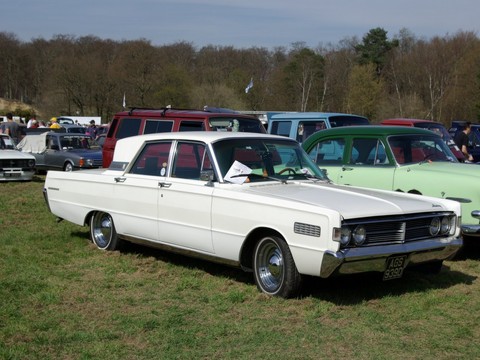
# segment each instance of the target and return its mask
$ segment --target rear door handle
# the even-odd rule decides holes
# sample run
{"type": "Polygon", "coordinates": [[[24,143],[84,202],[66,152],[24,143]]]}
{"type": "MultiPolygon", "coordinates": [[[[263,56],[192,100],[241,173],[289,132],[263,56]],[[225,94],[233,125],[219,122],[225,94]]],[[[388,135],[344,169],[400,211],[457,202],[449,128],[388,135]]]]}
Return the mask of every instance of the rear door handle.
{"type": "Polygon", "coordinates": [[[172,185],[171,183],[159,182],[158,185],[162,188],[168,188],[172,185]]]}

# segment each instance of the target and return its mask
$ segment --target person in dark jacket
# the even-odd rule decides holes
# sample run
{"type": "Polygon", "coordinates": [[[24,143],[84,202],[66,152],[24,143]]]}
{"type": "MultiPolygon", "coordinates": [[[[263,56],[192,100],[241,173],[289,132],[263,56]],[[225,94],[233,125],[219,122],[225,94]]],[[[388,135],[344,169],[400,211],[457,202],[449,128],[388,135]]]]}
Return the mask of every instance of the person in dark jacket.
{"type": "Polygon", "coordinates": [[[454,139],[455,143],[468,161],[473,161],[473,157],[468,151],[469,139],[469,135],[471,131],[471,122],[466,122],[463,130],[456,134],[455,138],[454,139]]]}

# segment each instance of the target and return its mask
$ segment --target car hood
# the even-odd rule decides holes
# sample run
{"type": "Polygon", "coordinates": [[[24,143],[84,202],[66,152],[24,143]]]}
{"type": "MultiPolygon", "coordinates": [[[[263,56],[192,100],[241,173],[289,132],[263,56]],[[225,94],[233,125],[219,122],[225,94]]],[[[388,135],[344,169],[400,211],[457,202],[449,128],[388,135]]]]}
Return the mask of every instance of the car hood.
{"type": "Polygon", "coordinates": [[[7,149],[9,150],[0,150],[0,159],[36,159],[33,155],[26,153],[21,152],[17,150],[13,150],[7,149]]]}
{"type": "Polygon", "coordinates": [[[259,195],[308,204],[319,207],[333,209],[337,211],[346,219],[353,218],[392,215],[399,215],[407,213],[412,213],[436,211],[451,210],[451,206],[447,208],[445,200],[409,194],[405,194],[396,192],[336,185],[329,183],[299,182],[289,182],[284,184],[259,185],[261,186],[251,185],[247,191],[259,195]]]}
{"type": "Polygon", "coordinates": [[[426,172],[430,178],[432,173],[443,174],[450,174],[449,176],[452,178],[456,178],[456,176],[461,176],[474,177],[479,180],[480,176],[480,167],[476,164],[445,162],[422,162],[417,164],[407,165],[402,166],[399,168],[405,168],[413,170],[416,172],[426,172]]]}

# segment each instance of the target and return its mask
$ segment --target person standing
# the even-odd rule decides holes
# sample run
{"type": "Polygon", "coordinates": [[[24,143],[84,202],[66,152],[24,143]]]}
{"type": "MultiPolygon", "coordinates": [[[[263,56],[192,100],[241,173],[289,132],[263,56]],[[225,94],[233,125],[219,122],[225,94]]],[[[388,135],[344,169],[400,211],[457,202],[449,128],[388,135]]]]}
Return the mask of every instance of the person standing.
{"type": "Polygon", "coordinates": [[[90,135],[91,138],[96,139],[98,131],[98,129],[95,123],[95,120],[92,119],[90,122],[90,126],[87,129],[86,133],[90,135]]]}
{"type": "Polygon", "coordinates": [[[454,139],[455,144],[459,147],[460,151],[464,154],[465,158],[469,161],[473,161],[473,157],[468,151],[469,139],[469,135],[471,131],[471,122],[467,121],[465,124],[463,131],[457,133],[454,139]]]}
{"type": "Polygon", "coordinates": [[[11,137],[17,145],[20,140],[20,128],[19,124],[14,121],[13,118],[13,114],[11,113],[7,113],[6,115],[7,119],[7,122],[3,124],[2,129],[3,129],[3,133],[5,133],[11,137]]]}

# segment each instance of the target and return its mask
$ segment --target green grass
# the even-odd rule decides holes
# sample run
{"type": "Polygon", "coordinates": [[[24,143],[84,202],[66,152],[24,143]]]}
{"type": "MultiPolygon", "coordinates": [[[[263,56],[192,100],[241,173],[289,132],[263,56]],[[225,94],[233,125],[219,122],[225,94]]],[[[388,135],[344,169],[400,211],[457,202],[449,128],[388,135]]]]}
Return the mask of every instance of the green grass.
{"type": "Polygon", "coordinates": [[[88,229],[65,222],[56,223],[54,216],[47,212],[42,195],[43,177],[36,177],[33,182],[0,184],[0,359],[312,359],[459,359],[480,358],[480,277],[479,252],[472,250],[464,260],[447,262],[439,275],[430,275],[407,270],[403,279],[382,283],[380,275],[363,275],[324,280],[307,279],[303,296],[298,299],[286,300],[268,297],[258,292],[250,275],[239,270],[134,245],[128,246],[120,252],[101,252],[88,240],[88,229]]]}

